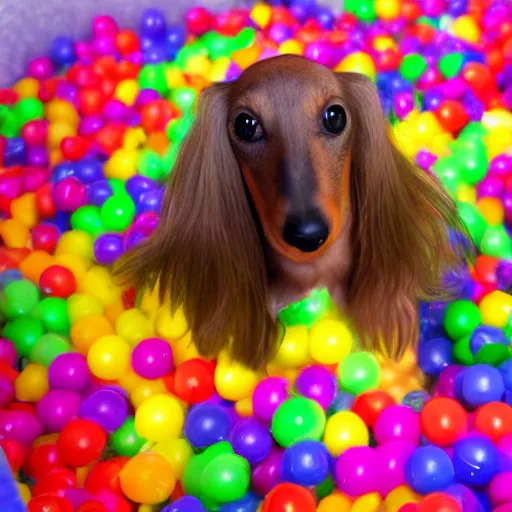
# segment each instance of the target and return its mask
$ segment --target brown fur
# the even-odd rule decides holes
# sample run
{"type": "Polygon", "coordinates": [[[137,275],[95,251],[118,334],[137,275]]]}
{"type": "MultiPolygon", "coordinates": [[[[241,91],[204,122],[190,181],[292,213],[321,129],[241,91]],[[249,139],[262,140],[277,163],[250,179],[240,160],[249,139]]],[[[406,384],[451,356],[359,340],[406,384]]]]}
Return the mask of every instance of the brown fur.
{"type": "Polygon", "coordinates": [[[348,311],[365,349],[385,351],[396,357],[417,338],[416,301],[443,297],[442,274],[461,263],[466,255],[464,247],[450,247],[448,228],[465,236],[453,202],[433,179],[413,166],[392,144],[374,85],[362,75],[334,72],[297,56],[287,56],[267,60],[250,67],[237,82],[215,85],[201,94],[195,122],[180,152],[163,204],[160,225],[152,237],[122,258],[115,273],[139,288],[159,286],[162,300],[168,293],[173,308],[183,305],[197,347],[202,356],[213,357],[228,347],[234,359],[258,369],[272,357],[276,342],[276,316],[279,309],[305,295],[314,287],[327,286],[340,307],[348,311]],[[331,235],[318,251],[306,254],[286,244],[281,235],[286,213],[312,206],[320,209],[328,221],[331,235]],[[242,144],[233,133],[233,120],[239,112],[248,112],[262,123],[266,136],[262,143],[242,144]],[[348,114],[348,127],[340,137],[329,138],[322,132],[321,118],[324,108],[334,102],[344,106],[348,114]]]}

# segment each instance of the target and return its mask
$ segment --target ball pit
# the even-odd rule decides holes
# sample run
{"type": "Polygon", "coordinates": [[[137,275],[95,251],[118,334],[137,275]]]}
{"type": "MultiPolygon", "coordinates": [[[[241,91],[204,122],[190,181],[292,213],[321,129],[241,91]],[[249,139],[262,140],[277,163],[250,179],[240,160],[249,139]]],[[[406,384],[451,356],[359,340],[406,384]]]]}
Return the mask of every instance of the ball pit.
{"type": "Polygon", "coordinates": [[[0,498],[2,510],[38,512],[207,512],[411,512],[512,510],[512,315],[512,3],[500,0],[349,0],[340,16],[310,0],[275,1],[214,14],[202,7],[189,8],[182,23],[169,24],[160,10],[144,11],[137,32],[124,28],[108,15],[94,18],[89,39],[76,42],[64,35],[55,38],[47,56],[32,59],[23,78],[0,93],[0,263],[0,498]],[[326,291],[319,290],[280,313],[285,335],[265,374],[252,372],[221,354],[215,362],[199,357],[181,308],[172,316],[168,304],[159,304],[156,292],[143,295],[115,285],[110,266],[127,250],[149,236],[156,227],[165,185],[192,121],[198,94],[212,82],[232,80],[255,61],[286,53],[300,54],[339,71],[357,71],[374,81],[398,147],[421,168],[437,177],[456,202],[477,250],[476,260],[466,269],[446,277],[459,293],[451,303],[420,304],[420,340],[417,354],[411,350],[398,362],[359,351],[346,319],[333,310],[326,291]]]}

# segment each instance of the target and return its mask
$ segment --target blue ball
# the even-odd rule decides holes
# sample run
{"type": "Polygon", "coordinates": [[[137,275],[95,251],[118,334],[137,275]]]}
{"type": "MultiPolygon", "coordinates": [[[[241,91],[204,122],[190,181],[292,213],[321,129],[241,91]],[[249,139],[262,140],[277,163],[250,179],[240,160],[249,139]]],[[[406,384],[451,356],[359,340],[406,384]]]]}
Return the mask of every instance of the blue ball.
{"type": "Polygon", "coordinates": [[[415,491],[421,494],[427,494],[438,491],[441,491],[453,483],[455,474],[453,465],[451,459],[445,451],[437,446],[429,445],[418,448],[412,455],[406,465],[405,471],[407,483],[415,491]]]}
{"type": "Polygon", "coordinates": [[[434,338],[420,344],[418,350],[418,361],[421,368],[427,375],[434,376],[438,375],[448,366],[453,363],[452,351],[453,353],[453,344],[446,338],[434,338]]]}
{"type": "Polygon", "coordinates": [[[177,50],[181,48],[185,44],[186,38],[186,33],[184,28],[180,25],[173,25],[168,28],[167,33],[166,39],[168,50],[177,50]]]}
{"type": "Polygon", "coordinates": [[[412,391],[405,396],[402,401],[402,404],[411,408],[416,412],[419,413],[431,398],[427,392],[423,391],[412,391]]]}
{"type": "Polygon", "coordinates": [[[73,39],[69,37],[61,36],[54,39],[51,45],[49,54],[50,58],[57,67],[66,66],[73,64],[77,60],[77,56],[75,50],[75,43],[73,39]]]}
{"type": "Polygon", "coordinates": [[[203,505],[199,499],[192,496],[184,496],[171,504],[164,507],[160,512],[207,512],[206,508],[203,505]]]}
{"type": "Polygon", "coordinates": [[[505,387],[503,379],[499,371],[491,365],[485,364],[477,364],[466,368],[461,372],[462,378],[461,392],[464,403],[471,407],[475,408],[493,401],[501,401],[505,391],[505,387]]]}
{"type": "Polygon", "coordinates": [[[283,456],[282,465],[282,476],[284,480],[295,484],[307,487],[311,486],[315,486],[323,482],[328,477],[331,460],[329,452],[323,443],[316,441],[305,440],[298,443],[286,449],[283,456]]]}
{"type": "Polygon", "coordinates": [[[340,411],[347,410],[351,410],[353,404],[355,400],[355,396],[350,393],[343,391],[338,391],[333,401],[329,407],[328,412],[329,414],[333,414],[340,411]]]}
{"type": "Polygon", "coordinates": [[[246,495],[239,500],[233,502],[222,504],[219,509],[219,512],[256,512],[260,503],[258,496],[251,491],[248,491],[246,495]]]}
{"type": "Polygon", "coordinates": [[[164,13],[158,9],[150,8],[143,13],[140,26],[140,31],[142,36],[156,40],[165,38],[167,28],[164,13]]]}
{"type": "Polygon", "coordinates": [[[104,178],[103,167],[102,163],[98,160],[93,158],[88,157],[76,162],[74,171],[76,176],[82,183],[87,184],[100,180],[104,178]]]}
{"type": "Polygon", "coordinates": [[[228,440],[230,431],[231,424],[229,414],[222,406],[214,404],[204,403],[191,408],[186,418],[184,430],[185,436],[194,448],[205,448],[211,445],[219,442],[228,440]]]}
{"type": "Polygon", "coordinates": [[[498,450],[491,440],[485,436],[481,435],[470,435],[454,443],[453,451],[453,464],[455,471],[455,478],[459,483],[473,487],[479,487],[487,485],[492,478],[500,469],[500,459],[498,450]]]}
{"type": "Polygon", "coordinates": [[[25,165],[27,161],[27,155],[25,142],[21,137],[5,138],[5,147],[3,157],[3,165],[6,167],[17,165],[25,165]]]}
{"type": "Polygon", "coordinates": [[[75,168],[75,164],[70,162],[62,162],[54,167],[52,177],[53,183],[57,183],[63,179],[71,176],[75,176],[76,173],[75,168]]]}
{"type": "Polygon", "coordinates": [[[272,436],[268,427],[266,427],[254,418],[249,418],[241,420],[237,423],[231,432],[230,437],[230,442],[235,453],[243,457],[251,464],[256,464],[264,460],[270,453],[272,449],[272,436]]]}
{"type": "Polygon", "coordinates": [[[502,377],[506,390],[511,391],[512,391],[512,359],[509,359],[501,364],[498,369],[502,377]]]}
{"type": "Polygon", "coordinates": [[[498,343],[506,345],[508,344],[507,340],[502,330],[496,327],[490,326],[481,325],[475,329],[471,336],[470,341],[470,349],[474,356],[476,356],[480,349],[485,345],[498,343]]]}
{"type": "Polygon", "coordinates": [[[107,179],[102,179],[87,185],[87,193],[88,203],[96,206],[101,207],[107,199],[113,195],[113,191],[111,186],[107,179]]]}
{"type": "Polygon", "coordinates": [[[459,504],[466,510],[474,512],[485,512],[480,502],[472,491],[467,487],[461,484],[454,484],[446,488],[443,492],[456,499],[459,504]]]}
{"type": "Polygon", "coordinates": [[[12,282],[17,281],[23,280],[23,276],[19,270],[15,269],[7,269],[7,270],[0,272],[0,289],[4,288],[12,282]]]}

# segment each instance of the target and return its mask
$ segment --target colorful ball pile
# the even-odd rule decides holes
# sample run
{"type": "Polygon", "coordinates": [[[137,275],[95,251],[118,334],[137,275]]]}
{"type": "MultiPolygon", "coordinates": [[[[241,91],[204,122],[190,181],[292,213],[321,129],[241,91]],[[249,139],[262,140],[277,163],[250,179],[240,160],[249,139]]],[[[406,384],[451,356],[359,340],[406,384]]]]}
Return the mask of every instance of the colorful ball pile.
{"type": "Polygon", "coordinates": [[[88,41],[56,37],[47,56],[31,60],[25,77],[0,93],[0,307],[3,328],[0,343],[0,500],[3,512],[19,511],[27,504],[29,512],[208,512],[403,512],[512,511],[512,294],[512,3],[500,0],[346,0],[344,14],[336,15],[313,0],[293,0],[214,14],[199,6],[188,10],[183,24],[168,24],[163,12],[150,8],[143,14],[138,32],[122,29],[109,15],[95,18],[88,41]],[[337,70],[361,72],[374,80],[398,145],[426,171],[436,175],[456,201],[478,252],[475,264],[446,278],[461,291],[456,301],[421,305],[421,337],[417,356],[411,350],[399,363],[358,351],[346,322],[332,309],[327,292],[320,290],[281,313],[285,337],[265,374],[255,374],[221,354],[216,362],[198,357],[182,309],[171,315],[169,305],[160,305],[154,292],[141,297],[113,283],[109,266],[155,229],[167,178],[193,120],[196,98],[212,82],[232,80],[255,61],[286,53],[299,54],[337,70]],[[424,373],[434,383],[427,394],[424,373]]]}

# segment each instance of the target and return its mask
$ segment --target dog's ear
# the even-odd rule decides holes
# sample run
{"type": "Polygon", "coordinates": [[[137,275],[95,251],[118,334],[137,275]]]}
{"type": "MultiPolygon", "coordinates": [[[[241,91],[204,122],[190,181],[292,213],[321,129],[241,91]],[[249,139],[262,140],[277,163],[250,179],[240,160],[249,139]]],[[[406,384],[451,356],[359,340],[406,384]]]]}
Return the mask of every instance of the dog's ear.
{"type": "Polygon", "coordinates": [[[173,310],[182,305],[200,355],[214,358],[222,349],[228,349],[234,358],[252,367],[257,367],[264,363],[271,355],[275,334],[275,324],[270,315],[267,303],[267,274],[264,253],[259,233],[246,194],[242,175],[230,143],[227,124],[229,84],[217,84],[204,91],[199,98],[195,121],[179,153],[164,200],[158,228],[149,239],[122,258],[115,270],[117,275],[141,288],[159,286],[161,300],[170,298],[173,310]]]}
{"type": "Polygon", "coordinates": [[[351,156],[352,160],[350,187],[354,222],[352,235],[353,251],[353,264],[347,297],[348,311],[360,335],[363,346],[371,350],[381,350],[393,357],[399,357],[407,347],[418,340],[417,301],[439,299],[447,296],[443,281],[446,272],[463,264],[468,254],[467,233],[458,215],[454,202],[432,177],[420,170],[397,149],[392,141],[375,86],[365,76],[354,73],[339,73],[338,77],[345,95],[352,124],[351,156]]]}

